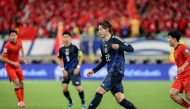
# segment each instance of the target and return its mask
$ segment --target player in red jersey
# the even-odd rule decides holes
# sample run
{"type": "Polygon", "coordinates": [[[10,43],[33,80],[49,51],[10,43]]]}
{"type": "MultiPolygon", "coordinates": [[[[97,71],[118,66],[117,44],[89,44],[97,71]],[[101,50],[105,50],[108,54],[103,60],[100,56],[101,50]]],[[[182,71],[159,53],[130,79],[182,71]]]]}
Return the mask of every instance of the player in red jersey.
{"type": "Polygon", "coordinates": [[[17,39],[17,31],[13,30],[12,29],[9,33],[9,40],[5,45],[2,54],[2,59],[5,63],[5,67],[8,75],[9,76],[9,80],[13,82],[15,90],[15,93],[18,100],[18,106],[22,108],[26,107],[26,106],[23,101],[24,101],[24,87],[23,82],[24,78],[20,64],[19,55],[20,50],[21,52],[23,57],[23,61],[26,65],[27,64],[26,57],[25,59],[24,51],[22,46],[22,42],[21,41],[17,39]]]}
{"type": "Polygon", "coordinates": [[[190,52],[188,48],[183,44],[180,44],[179,41],[181,37],[182,34],[178,31],[177,30],[173,30],[168,33],[168,42],[170,46],[174,48],[174,58],[178,69],[177,70],[177,75],[176,79],[172,85],[171,89],[170,90],[170,95],[171,99],[175,101],[175,102],[188,109],[190,109],[190,104],[185,101],[179,94],[179,93],[183,93],[184,90],[185,94],[185,95],[188,100],[190,100],[190,63],[190,52]]]}

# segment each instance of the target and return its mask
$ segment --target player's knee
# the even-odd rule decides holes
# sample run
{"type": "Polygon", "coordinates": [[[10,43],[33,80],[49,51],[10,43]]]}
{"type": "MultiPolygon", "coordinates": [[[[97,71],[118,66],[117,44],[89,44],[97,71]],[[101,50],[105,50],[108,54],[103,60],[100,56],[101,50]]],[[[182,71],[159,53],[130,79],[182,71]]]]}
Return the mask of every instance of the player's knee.
{"type": "Polygon", "coordinates": [[[21,86],[23,89],[24,84],[23,86],[23,81],[19,81],[20,88],[21,86]]]}
{"type": "Polygon", "coordinates": [[[178,94],[170,92],[170,98],[173,98],[171,99],[176,98],[174,97],[178,94]]]}
{"type": "Polygon", "coordinates": [[[190,102],[190,96],[186,96],[186,100],[187,98],[190,102]]]}
{"type": "Polygon", "coordinates": [[[76,90],[79,92],[83,91],[82,90],[82,87],[80,86],[76,86],[76,90]]]}
{"type": "Polygon", "coordinates": [[[102,87],[100,87],[95,91],[98,93],[102,94],[102,95],[106,93],[106,89],[105,91],[102,87]]]}
{"type": "Polygon", "coordinates": [[[19,88],[20,86],[19,82],[14,82],[14,84],[15,88],[19,88]]]}
{"type": "Polygon", "coordinates": [[[67,92],[69,90],[65,87],[62,88],[63,92],[67,92]]]}
{"type": "Polygon", "coordinates": [[[120,100],[116,98],[116,102],[119,103],[120,103],[120,100]]]}
{"type": "Polygon", "coordinates": [[[190,99],[190,94],[186,94],[186,97],[189,101],[190,99]]]}
{"type": "Polygon", "coordinates": [[[119,103],[125,98],[123,97],[115,97],[116,102],[119,103]]]}

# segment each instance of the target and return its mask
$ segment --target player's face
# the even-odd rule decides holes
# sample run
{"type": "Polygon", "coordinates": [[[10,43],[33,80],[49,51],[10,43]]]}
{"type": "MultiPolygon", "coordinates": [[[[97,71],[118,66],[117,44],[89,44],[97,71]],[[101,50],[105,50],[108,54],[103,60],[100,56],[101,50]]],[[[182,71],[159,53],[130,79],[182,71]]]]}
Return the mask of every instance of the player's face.
{"type": "Polygon", "coordinates": [[[99,35],[101,38],[105,38],[106,35],[107,37],[108,31],[108,30],[103,28],[100,24],[98,27],[99,35]]]}
{"type": "Polygon", "coordinates": [[[64,34],[63,37],[64,44],[68,45],[69,44],[70,44],[71,37],[67,34],[64,34]]]}
{"type": "Polygon", "coordinates": [[[10,34],[9,38],[10,42],[15,43],[16,43],[17,34],[13,32],[11,33],[10,34]]]}
{"type": "Polygon", "coordinates": [[[175,39],[170,36],[168,36],[168,42],[171,48],[172,47],[173,47],[175,43],[175,39]]]}

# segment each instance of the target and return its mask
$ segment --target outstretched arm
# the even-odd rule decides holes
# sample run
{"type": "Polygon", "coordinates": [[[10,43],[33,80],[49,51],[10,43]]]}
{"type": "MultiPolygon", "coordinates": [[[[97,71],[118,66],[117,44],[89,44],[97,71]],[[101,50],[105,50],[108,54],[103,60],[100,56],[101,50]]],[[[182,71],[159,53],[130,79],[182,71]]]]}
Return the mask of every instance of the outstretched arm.
{"type": "Polygon", "coordinates": [[[100,63],[94,68],[92,69],[94,72],[95,73],[99,70],[106,64],[106,60],[104,59],[102,59],[100,63]]]}

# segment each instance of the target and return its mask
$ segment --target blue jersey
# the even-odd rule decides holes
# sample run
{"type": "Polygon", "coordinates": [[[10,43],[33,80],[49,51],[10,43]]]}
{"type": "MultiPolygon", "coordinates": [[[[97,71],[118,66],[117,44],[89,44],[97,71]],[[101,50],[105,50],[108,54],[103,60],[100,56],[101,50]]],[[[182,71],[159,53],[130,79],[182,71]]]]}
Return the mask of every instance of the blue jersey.
{"type": "Polygon", "coordinates": [[[123,75],[124,77],[124,70],[125,60],[124,51],[129,52],[133,52],[134,50],[132,46],[122,40],[120,37],[116,36],[113,35],[108,41],[105,41],[105,40],[101,43],[100,47],[102,55],[101,59],[102,59],[101,63],[97,67],[93,69],[95,72],[101,68],[99,67],[101,67],[107,63],[107,66],[108,74],[111,73],[111,75],[115,76],[119,75],[123,75]],[[119,46],[118,50],[116,50],[112,48],[112,44],[119,44],[119,46]]]}
{"type": "Polygon", "coordinates": [[[62,59],[60,58],[62,58],[64,62],[64,66],[65,70],[69,73],[73,73],[74,69],[77,67],[78,63],[78,56],[82,55],[82,52],[79,47],[78,47],[74,45],[70,44],[71,45],[67,47],[63,45],[59,50],[58,58],[62,59]]]}

